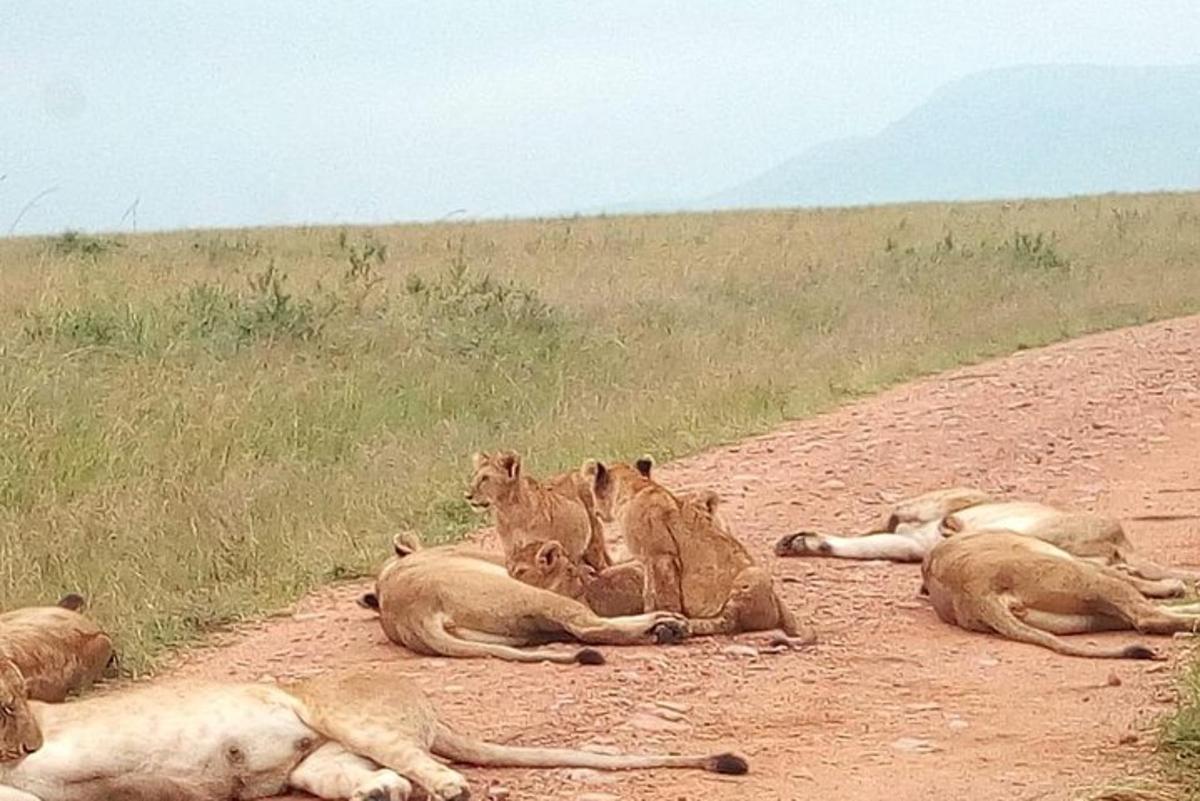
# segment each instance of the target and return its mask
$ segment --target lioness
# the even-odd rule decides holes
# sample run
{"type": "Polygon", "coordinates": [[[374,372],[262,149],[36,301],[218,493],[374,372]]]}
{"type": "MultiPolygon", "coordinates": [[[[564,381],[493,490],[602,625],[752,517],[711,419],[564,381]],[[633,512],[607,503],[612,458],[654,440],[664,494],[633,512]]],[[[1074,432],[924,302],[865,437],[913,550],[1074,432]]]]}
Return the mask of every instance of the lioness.
{"type": "Polygon", "coordinates": [[[590,490],[574,471],[552,477],[543,483],[521,474],[521,456],[511,451],[500,451],[491,454],[475,453],[472,458],[474,471],[466,498],[473,507],[490,510],[506,554],[525,542],[553,540],[561,542],[572,560],[582,560],[599,571],[611,563],[605,544],[603,529],[596,515],[590,490]]]}
{"type": "Polygon", "coordinates": [[[991,631],[1013,640],[1039,645],[1066,655],[1102,658],[1155,659],[1155,652],[1143,645],[1106,647],[1072,643],[1056,635],[1130,629],[1149,634],[1166,634],[1200,629],[1200,605],[1166,607],[1149,602],[1119,570],[1081,560],[1041,539],[1008,531],[970,531],[936,545],[922,563],[922,576],[930,600],[942,620],[972,631],[991,631]]]}
{"type": "Polygon", "coordinates": [[[770,574],[755,565],[747,549],[724,527],[716,514],[715,494],[711,495],[713,507],[701,509],[702,504],[684,503],[650,476],[652,462],[646,457],[631,465],[619,463],[607,466],[597,461],[586,462],[580,471],[590,482],[598,515],[606,522],[619,522],[628,551],[644,566],[643,608],[681,613],[690,620],[693,635],[782,629],[785,634],[807,643],[816,640],[811,630],[801,626],[774,590],[770,574]]]}
{"type": "Polygon", "coordinates": [[[57,606],[23,608],[0,614],[0,664],[11,664],[24,678],[30,699],[48,702],[60,702],[70,694],[86,688],[99,679],[110,665],[114,657],[111,639],[96,624],[80,613],[86,604],[80,595],[70,594],[61,599],[57,606]]]}
{"type": "Polygon", "coordinates": [[[677,615],[661,612],[602,619],[582,603],[512,579],[498,557],[465,546],[445,546],[405,552],[398,545],[397,554],[382,567],[374,593],[365,594],[359,603],[379,611],[382,626],[389,639],[418,653],[456,657],[494,657],[513,661],[603,664],[603,655],[589,647],[570,653],[539,649],[523,650],[517,646],[563,641],[613,645],[676,642],[689,635],[688,621],[677,615]]]}
{"type": "Polygon", "coordinates": [[[695,768],[730,774],[745,774],[748,765],[741,756],[725,753],[710,756],[606,755],[559,748],[527,748],[489,743],[455,732],[442,722],[422,691],[402,677],[380,673],[326,676],[294,684],[179,683],[126,690],[59,706],[26,701],[24,679],[9,665],[0,665],[0,797],[4,801],[157,801],[229,801],[274,796],[293,788],[324,799],[398,801],[409,798],[415,784],[439,801],[464,801],[470,796],[466,779],[430,755],[473,765],[529,767],[583,767],[600,769],[695,768]]]}
{"type": "MultiPolygon", "coordinates": [[[[900,562],[919,562],[944,538],[965,530],[1002,529],[1033,536],[1051,543],[1077,557],[1122,568],[1151,581],[1200,578],[1200,574],[1182,569],[1167,569],[1139,556],[1126,536],[1119,520],[1104,515],[1069,512],[1046,504],[1024,501],[998,501],[978,490],[960,487],[926,493],[902,502],[891,512],[883,531],[859,536],[845,537],[801,532],[784,536],[776,543],[775,551],[778,556],[826,556],[853,559],[883,559],[900,562]]],[[[1176,582],[1172,586],[1183,592],[1183,585],[1176,582]]]]}

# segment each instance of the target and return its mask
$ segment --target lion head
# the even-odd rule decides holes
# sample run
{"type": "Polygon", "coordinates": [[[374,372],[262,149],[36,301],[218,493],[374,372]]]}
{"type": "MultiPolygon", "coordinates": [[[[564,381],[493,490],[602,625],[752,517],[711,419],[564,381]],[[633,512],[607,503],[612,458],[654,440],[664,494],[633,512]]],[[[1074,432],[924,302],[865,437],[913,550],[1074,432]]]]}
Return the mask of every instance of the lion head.
{"type": "Polygon", "coordinates": [[[18,668],[9,660],[0,658],[0,763],[15,762],[40,749],[43,742],[41,730],[28,702],[26,680],[18,668]]]}

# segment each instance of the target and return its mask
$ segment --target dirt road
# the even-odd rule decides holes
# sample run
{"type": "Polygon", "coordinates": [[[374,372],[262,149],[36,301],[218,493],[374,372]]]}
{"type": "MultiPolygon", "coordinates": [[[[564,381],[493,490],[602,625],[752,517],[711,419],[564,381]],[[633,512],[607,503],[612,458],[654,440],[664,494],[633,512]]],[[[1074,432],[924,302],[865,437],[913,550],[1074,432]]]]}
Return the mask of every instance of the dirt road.
{"type": "MultiPolygon", "coordinates": [[[[809,421],[659,468],[658,478],[671,487],[712,486],[727,498],[726,512],[756,554],[782,582],[787,600],[814,618],[823,641],[812,650],[777,655],[730,653],[731,639],[703,639],[668,648],[608,648],[608,666],[574,667],[417,658],[387,643],[373,617],[352,604],[362,585],[326,589],[303,601],[293,617],[277,619],[236,635],[227,645],[186,654],[177,673],[241,678],[290,677],[354,663],[382,663],[426,686],[448,721],[506,742],[614,745],[624,749],[739,750],[751,760],[752,773],[742,778],[664,771],[600,775],[588,771],[468,770],[477,799],[501,785],[512,799],[889,799],[1066,799],[1082,788],[1118,776],[1145,759],[1151,742],[1145,728],[1171,703],[1172,664],[1076,659],[947,627],[917,597],[917,566],[774,558],[769,547],[779,535],[802,528],[833,532],[857,531],[881,519],[889,500],[950,482],[1120,514],[1134,542],[1162,561],[1200,566],[1200,520],[1134,520],[1137,516],[1200,514],[1200,316],[1080,339],[916,382],[809,421]]],[[[1161,639],[1154,643],[1179,658],[1185,643],[1161,639]]],[[[737,643],[761,644],[763,637],[742,636],[737,643]]]]}

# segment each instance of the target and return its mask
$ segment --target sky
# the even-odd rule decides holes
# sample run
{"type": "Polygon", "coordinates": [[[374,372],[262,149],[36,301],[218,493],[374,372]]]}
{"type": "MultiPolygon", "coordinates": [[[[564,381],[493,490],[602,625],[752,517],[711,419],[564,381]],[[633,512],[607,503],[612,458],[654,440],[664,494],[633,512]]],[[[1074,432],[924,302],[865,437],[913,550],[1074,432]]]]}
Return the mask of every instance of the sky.
{"type": "Polygon", "coordinates": [[[950,81],[984,69],[1027,64],[1171,65],[1200,63],[1200,8],[1193,2],[1039,0],[823,2],[686,1],[408,2],[225,0],[178,2],[0,0],[0,235],[282,224],[369,223],[446,218],[548,215],[594,210],[626,202],[699,198],[735,185],[823,140],[876,133],[950,81]]]}

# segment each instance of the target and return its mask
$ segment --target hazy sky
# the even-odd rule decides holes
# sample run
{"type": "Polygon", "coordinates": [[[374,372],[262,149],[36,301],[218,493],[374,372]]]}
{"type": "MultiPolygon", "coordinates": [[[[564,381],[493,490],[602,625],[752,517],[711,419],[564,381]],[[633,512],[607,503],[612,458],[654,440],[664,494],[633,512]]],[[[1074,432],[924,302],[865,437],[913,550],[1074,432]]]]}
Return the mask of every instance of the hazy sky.
{"type": "Polygon", "coordinates": [[[15,233],[132,227],[135,200],[137,228],[430,219],[462,208],[477,216],[563,212],[631,200],[700,197],[740,182],[821,140],[875,132],[927,97],[940,84],[980,69],[1028,63],[1181,64],[1200,62],[1200,10],[1194,2],[1003,1],[971,2],[700,2],[567,2],[263,2],[259,0],[48,2],[0,0],[0,196],[0,236],[4,235],[31,199],[52,188],[17,222],[15,233]]]}

